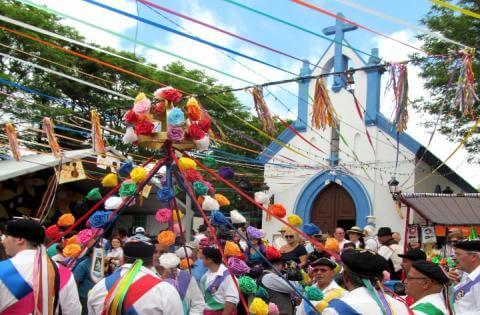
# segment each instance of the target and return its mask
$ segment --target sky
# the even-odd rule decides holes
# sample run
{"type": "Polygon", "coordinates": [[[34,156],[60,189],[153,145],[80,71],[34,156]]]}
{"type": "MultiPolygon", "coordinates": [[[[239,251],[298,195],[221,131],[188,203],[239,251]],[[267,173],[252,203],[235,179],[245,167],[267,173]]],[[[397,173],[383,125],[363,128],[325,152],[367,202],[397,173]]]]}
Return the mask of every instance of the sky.
{"type": "MultiPolygon", "coordinates": [[[[229,58],[225,53],[194,41],[106,10],[82,0],[32,0],[54,9],[172,52],[255,83],[290,78],[292,75],[240,57],[229,58]]],[[[316,63],[329,44],[327,40],[280,23],[246,10],[225,0],[149,0],[154,3],[292,55],[316,63]]],[[[351,20],[416,47],[422,45],[415,37],[419,30],[405,26],[409,24],[420,26],[419,20],[428,12],[431,4],[428,0],[387,1],[383,0],[307,0],[313,4],[335,13],[340,12],[351,20]],[[391,19],[371,14],[368,8],[403,21],[395,24],[391,19]],[[359,9],[358,4],[367,8],[359,9]]],[[[132,0],[97,0],[97,1],[201,38],[272,64],[297,74],[301,66],[301,62],[244,42],[162,11],[155,12],[139,2],[132,0]]],[[[317,33],[321,33],[323,28],[334,25],[335,19],[301,6],[288,0],[234,0],[241,4],[249,6],[317,33]]],[[[160,67],[178,58],[133,43],[70,20],[63,22],[73,26],[90,41],[124,50],[133,51],[160,67]]],[[[380,57],[388,61],[405,61],[414,49],[362,29],[346,34],[346,38],[353,47],[367,53],[373,48],[379,48],[380,57]]],[[[298,91],[295,83],[271,87],[266,94],[266,99],[273,113],[285,118],[295,119],[298,100],[293,96],[298,91]]],[[[468,164],[466,152],[461,150],[446,163],[475,187],[480,187],[480,166],[468,164]]],[[[407,132],[425,146],[428,142],[431,132],[420,124],[428,117],[411,109],[407,132]]],[[[429,149],[442,160],[453,151],[457,144],[448,142],[446,138],[437,132],[429,149]]],[[[424,90],[422,80],[418,76],[419,70],[409,65],[410,100],[422,96],[428,97],[428,92],[424,90]]],[[[210,70],[204,70],[207,74],[217,78],[220,83],[239,88],[248,84],[210,70]]],[[[381,110],[389,118],[393,108],[392,97],[382,93],[381,110]]],[[[237,92],[236,96],[247,106],[253,107],[251,97],[244,92],[237,92]]],[[[184,62],[190,68],[205,69],[199,66],[184,62]]],[[[369,56],[361,55],[366,61],[369,56]]]]}

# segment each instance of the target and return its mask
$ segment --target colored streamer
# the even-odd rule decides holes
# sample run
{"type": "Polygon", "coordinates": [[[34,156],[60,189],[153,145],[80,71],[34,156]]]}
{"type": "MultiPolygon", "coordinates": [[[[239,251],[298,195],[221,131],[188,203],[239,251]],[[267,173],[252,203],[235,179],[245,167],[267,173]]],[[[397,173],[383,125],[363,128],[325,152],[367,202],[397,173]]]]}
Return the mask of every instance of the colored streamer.
{"type": "Polygon", "coordinates": [[[13,156],[16,161],[19,161],[21,157],[17,135],[17,133],[16,129],[14,125],[10,123],[6,123],[4,127],[5,134],[7,135],[8,140],[10,147],[13,156]]]}
{"type": "Polygon", "coordinates": [[[448,9],[462,13],[462,14],[470,16],[477,19],[480,19],[480,14],[477,13],[467,9],[462,8],[447,2],[440,0],[429,0],[432,2],[438,5],[448,9]]]}

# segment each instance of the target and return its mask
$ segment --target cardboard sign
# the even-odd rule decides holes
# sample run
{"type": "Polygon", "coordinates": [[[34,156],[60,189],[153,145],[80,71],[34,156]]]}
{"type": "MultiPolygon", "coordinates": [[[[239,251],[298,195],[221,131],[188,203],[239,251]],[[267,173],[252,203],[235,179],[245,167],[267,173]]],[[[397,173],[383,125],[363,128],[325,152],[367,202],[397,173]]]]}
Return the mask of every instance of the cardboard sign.
{"type": "Polygon", "coordinates": [[[436,237],[435,230],[434,226],[428,226],[426,227],[422,227],[422,244],[429,244],[436,243],[437,241],[436,237]]]}
{"type": "Polygon", "coordinates": [[[104,269],[105,263],[105,257],[103,248],[99,247],[95,247],[93,250],[92,264],[91,265],[90,274],[92,281],[96,283],[102,279],[104,278],[105,268],[104,269]]]}
{"type": "Polygon", "coordinates": [[[62,184],[77,181],[86,179],[87,177],[85,173],[83,165],[81,161],[77,161],[73,161],[64,163],[62,166],[61,172],[60,173],[59,184],[62,184]]]}
{"type": "Polygon", "coordinates": [[[106,170],[116,174],[117,170],[120,166],[120,159],[107,155],[98,155],[97,158],[97,166],[98,168],[106,170]]]}

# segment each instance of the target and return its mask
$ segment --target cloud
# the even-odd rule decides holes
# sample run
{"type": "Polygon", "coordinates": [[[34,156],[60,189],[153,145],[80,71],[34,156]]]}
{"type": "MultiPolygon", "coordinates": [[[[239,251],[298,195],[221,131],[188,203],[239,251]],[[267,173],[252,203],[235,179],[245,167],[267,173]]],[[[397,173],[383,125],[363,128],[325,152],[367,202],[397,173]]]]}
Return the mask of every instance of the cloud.
{"type": "MultiPolygon", "coordinates": [[[[70,0],[66,1],[50,0],[32,0],[40,5],[45,5],[50,8],[74,17],[81,17],[82,20],[119,33],[124,33],[129,29],[133,28],[137,25],[135,20],[115,13],[80,0],[70,0]]],[[[62,23],[73,27],[78,30],[81,35],[85,36],[87,40],[104,46],[109,46],[118,49],[124,48],[120,38],[89,26],[72,20],[64,19],[62,23]]],[[[136,7],[134,2],[126,0],[100,0],[98,1],[109,6],[114,7],[136,15],[136,7]]]]}
{"type": "MultiPolygon", "coordinates": [[[[386,38],[374,37],[373,42],[379,49],[380,56],[387,61],[404,61],[409,59],[409,55],[417,51],[411,48],[386,38]]],[[[460,149],[446,164],[476,187],[480,186],[480,166],[476,166],[469,163],[465,163],[468,155],[465,149],[460,149]],[[478,176],[472,177],[472,173],[478,176]]],[[[412,136],[423,145],[427,146],[432,130],[428,130],[421,124],[427,120],[432,120],[436,118],[426,113],[419,112],[410,107],[409,110],[409,119],[407,133],[412,136]]],[[[408,64],[409,94],[409,98],[413,100],[420,97],[429,98],[429,93],[424,87],[424,81],[419,75],[421,71],[419,67],[408,64]]],[[[428,149],[438,157],[444,161],[459,144],[450,142],[447,137],[441,134],[437,131],[434,135],[431,145],[428,149]]],[[[385,114],[387,118],[390,118],[394,108],[393,93],[384,93],[388,75],[386,72],[382,79],[381,102],[381,112],[385,114]]],[[[421,47],[421,42],[415,38],[415,33],[409,30],[403,30],[390,34],[389,36],[416,47],[421,47]]]]}

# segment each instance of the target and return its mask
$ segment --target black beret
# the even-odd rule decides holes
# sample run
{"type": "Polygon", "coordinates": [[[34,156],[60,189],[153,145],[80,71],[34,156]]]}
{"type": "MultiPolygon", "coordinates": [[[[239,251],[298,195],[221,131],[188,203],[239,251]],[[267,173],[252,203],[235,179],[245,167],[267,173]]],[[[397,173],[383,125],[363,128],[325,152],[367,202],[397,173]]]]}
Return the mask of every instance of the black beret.
{"type": "Polygon", "coordinates": [[[427,258],[426,254],[420,249],[410,249],[404,254],[399,254],[398,256],[402,258],[405,258],[411,261],[418,261],[423,260],[424,262],[427,258]]]}
{"type": "Polygon", "coordinates": [[[367,250],[347,250],[342,253],[341,256],[342,261],[347,268],[352,272],[362,278],[373,279],[379,277],[388,266],[388,262],[381,256],[374,252],[367,250]]]}
{"type": "Polygon", "coordinates": [[[42,244],[45,239],[45,231],[43,227],[37,221],[30,219],[16,219],[18,220],[9,221],[7,224],[5,234],[14,237],[23,238],[31,242],[42,244]]]}
{"type": "Polygon", "coordinates": [[[337,265],[335,262],[328,258],[323,257],[321,258],[316,260],[309,265],[313,267],[318,266],[326,266],[332,269],[335,269],[337,265]]]}
{"type": "Polygon", "coordinates": [[[416,270],[429,278],[434,280],[442,284],[447,284],[449,281],[449,279],[445,273],[440,266],[434,263],[426,261],[416,261],[412,263],[412,267],[416,270]]]}
{"type": "Polygon", "coordinates": [[[131,240],[133,241],[129,241],[124,245],[123,250],[125,256],[129,258],[146,259],[150,259],[152,258],[155,251],[155,247],[153,244],[141,241],[135,240],[131,240]]]}
{"type": "Polygon", "coordinates": [[[456,242],[454,246],[456,248],[462,249],[466,251],[479,252],[480,252],[480,240],[476,239],[478,240],[465,240],[456,242]]]}

